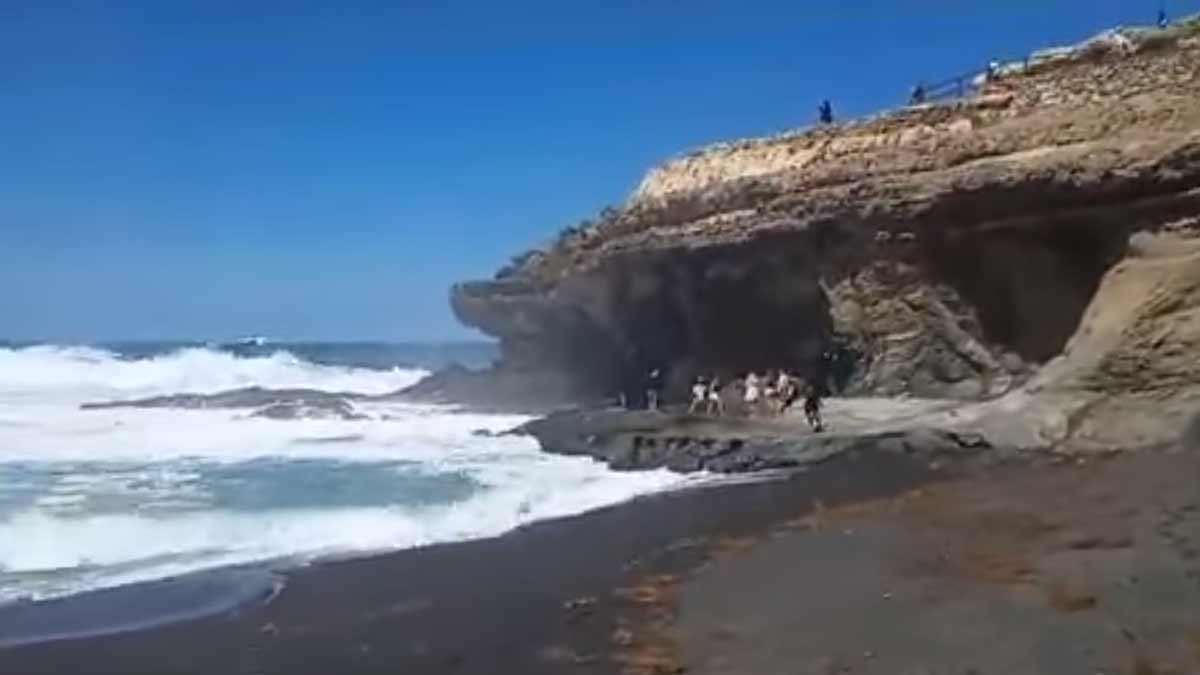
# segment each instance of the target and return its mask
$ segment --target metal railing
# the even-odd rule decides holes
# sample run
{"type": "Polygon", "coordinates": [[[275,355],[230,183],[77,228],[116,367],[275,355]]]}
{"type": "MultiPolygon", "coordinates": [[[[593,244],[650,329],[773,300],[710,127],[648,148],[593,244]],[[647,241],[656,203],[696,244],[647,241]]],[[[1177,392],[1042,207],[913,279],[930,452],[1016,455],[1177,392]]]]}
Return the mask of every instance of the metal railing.
{"type": "Polygon", "coordinates": [[[1011,74],[1014,66],[1019,64],[1020,72],[1029,72],[1032,55],[1027,54],[1018,58],[994,60],[990,65],[931,84],[920,83],[917,85],[922,94],[921,102],[933,102],[963,98],[977,91],[982,83],[986,83],[989,77],[996,78],[1011,74]]]}
{"type": "Polygon", "coordinates": [[[924,89],[924,101],[928,102],[965,97],[975,89],[974,84],[978,77],[986,73],[986,68],[959,75],[930,85],[917,85],[924,89]]]}
{"type": "MultiPolygon", "coordinates": [[[[992,65],[931,84],[920,82],[917,86],[922,94],[920,102],[933,102],[961,98],[975,92],[979,87],[977,83],[986,82],[988,77],[1002,77],[1016,73],[1029,73],[1033,54],[1026,54],[1017,58],[993,60],[992,65]]],[[[1177,25],[1182,25],[1194,20],[1191,16],[1175,22],[1167,21],[1161,12],[1156,26],[1159,31],[1170,29],[1177,25]]],[[[1069,47],[1080,48],[1086,46],[1087,41],[1069,47]]],[[[1096,39],[1105,33],[1092,37],[1096,39]]]]}

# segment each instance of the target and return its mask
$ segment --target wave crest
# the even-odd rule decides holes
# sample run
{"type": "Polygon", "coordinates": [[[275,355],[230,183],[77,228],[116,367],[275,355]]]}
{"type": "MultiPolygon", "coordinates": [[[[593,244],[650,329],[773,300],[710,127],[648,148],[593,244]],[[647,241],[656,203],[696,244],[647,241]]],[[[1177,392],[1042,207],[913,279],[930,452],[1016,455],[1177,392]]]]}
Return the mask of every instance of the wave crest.
{"type": "Polygon", "coordinates": [[[372,394],[379,394],[403,388],[417,382],[427,372],[416,369],[379,370],[315,364],[304,360],[285,350],[278,350],[266,356],[240,356],[203,347],[189,347],[144,359],[126,359],[113,352],[92,347],[40,345],[20,348],[0,348],[0,397],[52,397],[56,399],[82,400],[105,396],[117,397],[148,396],[176,393],[214,393],[224,390],[255,386],[267,388],[299,388],[372,394]]]}

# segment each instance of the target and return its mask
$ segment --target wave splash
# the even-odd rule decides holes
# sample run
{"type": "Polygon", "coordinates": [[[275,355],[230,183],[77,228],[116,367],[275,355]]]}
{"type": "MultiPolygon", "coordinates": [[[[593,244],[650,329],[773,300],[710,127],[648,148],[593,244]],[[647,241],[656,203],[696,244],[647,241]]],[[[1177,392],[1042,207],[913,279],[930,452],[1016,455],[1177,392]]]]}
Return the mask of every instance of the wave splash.
{"type": "Polygon", "coordinates": [[[0,348],[0,399],[15,396],[80,400],[108,397],[135,397],[187,393],[205,394],[251,386],[279,389],[298,388],[371,394],[382,394],[409,386],[428,373],[422,369],[396,368],[385,370],[314,364],[304,360],[285,350],[276,350],[265,356],[245,357],[209,348],[190,347],[143,359],[127,359],[114,352],[94,347],[40,345],[21,348],[0,348]]]}
{"type": "Polygon", "coordinates": [[[500,432],[526,421],[526,417],[470,413],[445,407],[385,401],[355,402],[362,419],[266,419],[249,417],[244,410],[107,409],[80,410],[82,401],[189,393],[212,393],[238,387],[300,388],[369,394],[387,393],[417,381],[424,373],[416,369],[372,369],[309,363],[285,351],[244,357],[206,348],[187,348],[134,360],[108,350],[83,347],[38,346],[0,349],[0,603],[21,598],[48,598],[223,566],[264,561],[299,563],[321,557],[359,554],[495,535],[534,520],[570,515],[677,485],[684,479],[666,472],[617,474],[590,460],[541,453],[532,439],[474,433],[478,430],[500,432]]]}

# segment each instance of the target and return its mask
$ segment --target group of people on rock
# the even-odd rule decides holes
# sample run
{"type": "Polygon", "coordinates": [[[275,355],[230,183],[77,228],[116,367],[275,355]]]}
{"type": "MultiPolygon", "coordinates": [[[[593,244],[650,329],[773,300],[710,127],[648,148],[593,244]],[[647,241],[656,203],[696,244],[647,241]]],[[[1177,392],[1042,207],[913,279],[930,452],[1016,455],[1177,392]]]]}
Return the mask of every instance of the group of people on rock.
{"type": "MultiPolygon", "coordinates": [[[[758,372],[754,371],[725,382],[716,374],[698,376],[691,382],[686,413],[723,417],[732,407],[736,414],[750,416],[777,416],[785,414],[799,401],[803,400],[802,408],[808,423],[814,431],[822,431],[825,426],[822,417],[822,400],[832,389],[843,388],[853,361],[845,347],[835,345],[824,351],[819,360],[813,363],[809,374],[803,377],[781,369],[758,372]]],[[[642,371],[640,382],[620,391],[617,398],[620,406],[627,409],[640,408],[656,412],[666,403],[667,367],[661,366],[642,371]]]]}
{"type": "Polygon", "coordinates": [[[688,410],[689,415],[699,412],[704,412],[710,415],[723,415],[727,411],[722,396],[722,386],[718,377],[714,376],[707,380],[702,376],[698,376],[691,389],[691,400],[688,410]]]}
{"type": "MultiPolygon", "coordinates": [[[[824,429],[821,417],[821,389],[813,384],[807,384],[801,379],[781,370],[766,373],[762,375],[752,372],[730,384],[736,391],[740,391],[743,408],[748,415],[781,415],[787,412],[800,398],[804,397],[804,411],[809,424],[816,432],[824,429]]],[[[691,399],[688,410],[689,414],[701,413],[718,416],[726,413],[724,391],[719,377],[715,376],[708,378],[699,375],[691,387],[691,399]]]]}

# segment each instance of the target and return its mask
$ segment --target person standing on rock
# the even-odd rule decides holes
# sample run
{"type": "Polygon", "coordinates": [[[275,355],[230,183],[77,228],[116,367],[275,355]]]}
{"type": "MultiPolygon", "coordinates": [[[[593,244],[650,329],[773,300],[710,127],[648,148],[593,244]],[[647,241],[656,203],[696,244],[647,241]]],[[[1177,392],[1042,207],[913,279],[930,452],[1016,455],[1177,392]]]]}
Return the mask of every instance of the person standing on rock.
{"type": "Polygon", "coordinates": [[[803,381],[796,378],[790,378],[784,395],[780,413],[785,414],[801,396],[803,381]]]}
{"type": "Polygon", "coordinates": [[[645,396],[646,395],[647,410],[656,411],[659,409],[660,397],[663,386],[663,378],[661,369],[655,368],[650,371],[647,376],[645,396]]]}
{"type": "Polygon", "coordinates": [[[773,411],[775,414],[782,415],[788,405],[792,382],[786,370],[781,369],[778,374],[774,383],[775,397],[776,399],[773,411]]]}
{"type": "Polygon", "coordinates": [[[688,414],[693,414],[705,407],[708,394],[708,387],[705,382],[703,377],[698,376],[692,386],[691,390],[692,398],[688,410],[688,414]]]}
{"type": "Polygon", "coordinates": [[[750,372],[745,379],[745,391],[744,400],[748,414],[752,415],[757,407],[761,394],[759,378],[756,373],[750,372]]]}
{"type": "Polygon", "coordinates": [[[707,388],[707,412],[709,415],[720,416],[724,415],[725,409],[724,402],[721,396],[721,384],[718,377],[714,376],[711,380],[707,388]]]}
{"type": "Polygon", "coordinates": [[[821,415],[821,391],[819,385],[811,384],[808,387],[805,398],[804,409],[807,421],[814,432],[819,432],[823,431],[824,427],[821,415]]]}

